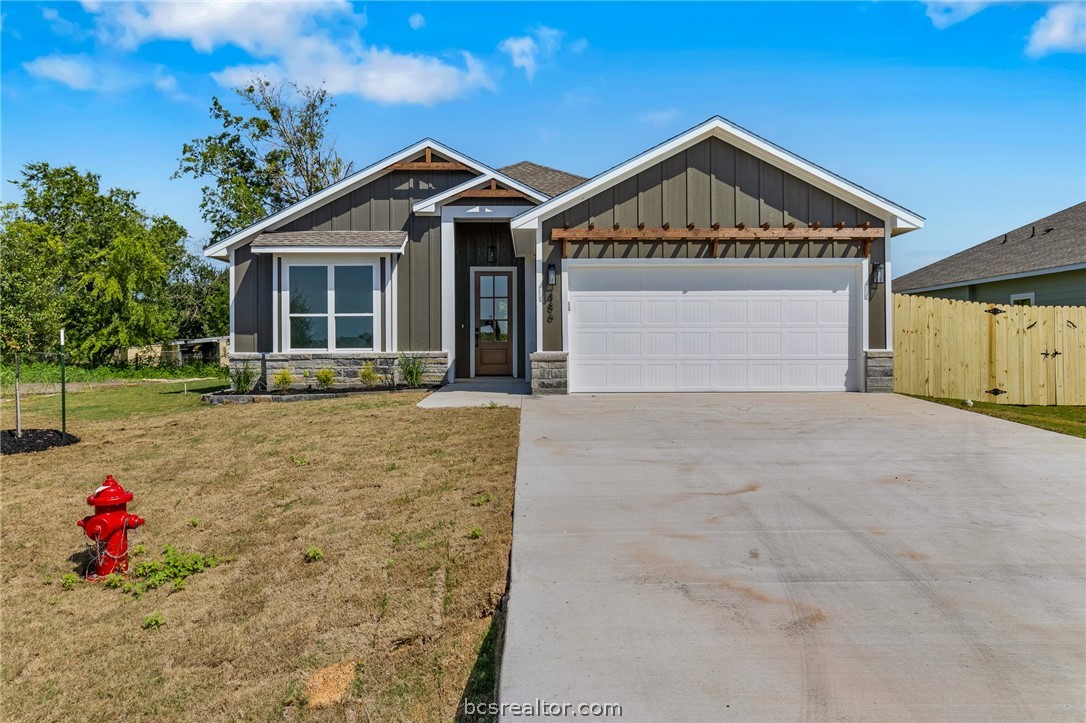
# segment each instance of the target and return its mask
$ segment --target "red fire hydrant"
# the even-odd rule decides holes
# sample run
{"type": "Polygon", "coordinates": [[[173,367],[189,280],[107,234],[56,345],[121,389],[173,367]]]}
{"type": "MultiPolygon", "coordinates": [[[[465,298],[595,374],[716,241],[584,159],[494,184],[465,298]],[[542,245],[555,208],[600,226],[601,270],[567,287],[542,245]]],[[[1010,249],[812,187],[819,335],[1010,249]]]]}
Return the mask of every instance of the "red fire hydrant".
{"type": "Polygon", "coordinates": [[[88,572],[87,578],[92,580],[107,576],[114,572],[126,572],[128,568],[128,546],[127,531],[145,524],[143,519],[127,512],[127,503],[133,499],[133,494],[125,490],[111,475],[107,475],[105,482],[87,498],[87,504],[94,506],[94,514],[86,517],[76,523],[95,544],[95,570],[88,572]]]}

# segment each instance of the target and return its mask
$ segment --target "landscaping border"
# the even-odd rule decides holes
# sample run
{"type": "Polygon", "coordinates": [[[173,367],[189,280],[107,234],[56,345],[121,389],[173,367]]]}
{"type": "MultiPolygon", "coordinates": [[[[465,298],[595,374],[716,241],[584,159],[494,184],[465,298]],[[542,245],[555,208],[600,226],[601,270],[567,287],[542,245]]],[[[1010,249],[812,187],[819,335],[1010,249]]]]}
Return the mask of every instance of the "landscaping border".
{"type": "Polygon", "coordinates": [[[246,394],[233,394],[218,392],[214,392],[201,395],[200,401],[205,404],[215,405],[284,402],[294,402],[351,397],[377,393],[422,391],[431,392],[444,385],[430,385],[418,387],[376,387],[372,389],[362,389],[320,392],[279,393],[261,392],[246,394]]]}

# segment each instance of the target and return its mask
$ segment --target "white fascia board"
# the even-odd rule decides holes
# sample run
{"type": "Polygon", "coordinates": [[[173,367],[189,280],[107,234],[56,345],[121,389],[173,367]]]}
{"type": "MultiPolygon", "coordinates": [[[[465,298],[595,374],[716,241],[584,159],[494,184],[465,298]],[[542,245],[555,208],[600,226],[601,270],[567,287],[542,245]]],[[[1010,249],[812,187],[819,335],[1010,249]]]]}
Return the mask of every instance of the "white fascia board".
{"type": "Polygon", "coordinates": [[[831,193],[895,225],[895,229],[903,231],[923,228],[923,218],[784,149],[718,116],[711,119],[585,182],[512,220],[512,228],[535,228],[540,221],[553,216],[591,197],[601,190],[612,186],[707,138],[715,136],[760,159],[782,168],[791,174],[831,193]]]}
{"type": "Polygon", "coordinates": [[[975,279],[965,280],[945,284],[900,290],[896,293],[911,294],[929,292],[961,287],[1016,279],[1086,269],[1086,263],[1079,263],[1059,267],[1055,267],[975,279]]]}
{"type": "Polygon", "coordinates": [[[548,197],[529,187],[495,170],[490,170],[482,175],[468,180],[443,192],[417,202],[412,207],[412,213],[416,215],[428,216],[440,214],[440,207],[449,201],[454,200],[459,194],[476,188],[481,184],[494,180],[522,193],[538,203],[542,203],[548,200],[548,197]]]}
{"type": "Polygon", "coordinates": [[[404,250],[404,245],[396,246],[292,246],[288,247],[280,246],[258,246],[254,244],[251,249],[254,254],[345,254],[402,254],[404,250]]]}
{"type": "Polygon", "coordinates": [[[286,208],[263,219],[255,224],[232,235],[206,248],[203,253],[206,257],[226,260],[228,250],[250,240],[260,233],[291,221],[303,215],[311,209],[336,198],[361,186],[388,172],[388,166],[411,157],[430,147],[451,160],[471,167],[482,173],[494,172],[489,167],[430,138],[426,138],[371,165],[286,208]]]}

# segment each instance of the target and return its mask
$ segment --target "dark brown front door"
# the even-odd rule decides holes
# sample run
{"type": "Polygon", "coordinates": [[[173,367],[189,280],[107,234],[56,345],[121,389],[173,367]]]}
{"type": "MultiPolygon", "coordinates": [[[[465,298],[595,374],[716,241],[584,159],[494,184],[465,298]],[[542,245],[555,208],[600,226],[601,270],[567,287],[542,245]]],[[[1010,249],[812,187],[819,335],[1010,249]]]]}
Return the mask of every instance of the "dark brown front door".
{"type": "Polygon", "coordinates": [[[512,287],[513,273],[509,271],[478,271],[475,281],[475,375],[511,375],[513,370],[513,340],[512,287]]]}

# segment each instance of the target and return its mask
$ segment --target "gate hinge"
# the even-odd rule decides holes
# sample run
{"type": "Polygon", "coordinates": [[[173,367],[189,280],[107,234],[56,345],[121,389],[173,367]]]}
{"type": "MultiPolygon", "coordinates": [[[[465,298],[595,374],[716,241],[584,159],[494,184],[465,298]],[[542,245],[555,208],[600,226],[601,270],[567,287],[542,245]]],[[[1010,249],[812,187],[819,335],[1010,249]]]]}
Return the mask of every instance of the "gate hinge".
{"type": "Polygon", "coordinates": [[[989,313],[995,316],[1002,314],[1007,312],[997,307],[993,307],[986,310],[985,309],[985,313],[989,313]]]}
{"type": "Polygon", "coordinates": [[[995,396],[999,397],[997,396],[1008,393],[1006,391],[998,388],[994,388],[986,391],[986,393],[995,396]]]}

